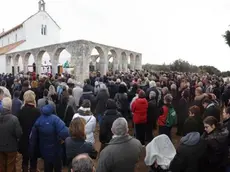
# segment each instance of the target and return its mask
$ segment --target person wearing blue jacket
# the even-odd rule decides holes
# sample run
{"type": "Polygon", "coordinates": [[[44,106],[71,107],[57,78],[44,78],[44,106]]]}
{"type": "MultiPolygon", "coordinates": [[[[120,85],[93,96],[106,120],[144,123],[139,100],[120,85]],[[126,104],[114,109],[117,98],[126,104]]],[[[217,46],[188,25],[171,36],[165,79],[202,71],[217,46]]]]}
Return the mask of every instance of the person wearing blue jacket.
{"type": "Polygon", "coordinates": [[[37,150],[41,151],[39,152],[41,156],[44,160],[44,172],[50,172],[54,170],[56,172],[61,172],[62,168],[62,161],[61,163],[62,155],[62,148],[61,144],[65,142],[63,141],[69,136],[69,132],[67,126],[66,128],[65,124],[58,116],[54,115],[54,107],[46,102],[45,106],[41,107],[41,113],[42,115],[38,118],[33,127],[32,130],[30,138],[30,151],[31,155],[34,155],[36,150],[37,150]]]}

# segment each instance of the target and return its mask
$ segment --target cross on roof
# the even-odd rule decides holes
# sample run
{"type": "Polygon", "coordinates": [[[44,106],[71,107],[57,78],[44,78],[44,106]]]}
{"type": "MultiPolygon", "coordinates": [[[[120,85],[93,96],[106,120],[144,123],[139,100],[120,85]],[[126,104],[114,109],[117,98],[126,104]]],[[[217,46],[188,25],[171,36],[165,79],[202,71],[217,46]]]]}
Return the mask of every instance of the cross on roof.
{"type": "Polygon", "coordinates": [[[46,4],[44,0],[39,0],[39,11],[45,11],[45,4],[46,4]]]}

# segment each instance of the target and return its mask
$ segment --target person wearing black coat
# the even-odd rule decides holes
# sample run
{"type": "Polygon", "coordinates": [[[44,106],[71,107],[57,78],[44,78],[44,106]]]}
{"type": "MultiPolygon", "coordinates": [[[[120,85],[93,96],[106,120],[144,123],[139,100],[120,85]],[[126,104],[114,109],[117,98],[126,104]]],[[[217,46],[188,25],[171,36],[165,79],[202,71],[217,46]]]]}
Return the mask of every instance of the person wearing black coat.
{"type": "Polygon", "coordinates": [[[183,93],[182,91],[182,97],[179,102],[177,110],[177,118],[178,122],[177,131],[177,135],[182,135],[183,131],[183,129],[184,123],[186,119],[188,116],[189,97],[189,90],[186,89],[183,93]]]}
{"type": "Polygon", "coordinates": [[[204,119],[209,116],[211,116],[215,117],[218,121],[219,123],[220,121],[220,108],[215,105],[209,98],[207,98],[203,100],[202,104],[205,109],[203,116],[204,119]]]}
{"type": "Polygon", "coordinates": [[[22,171],[24,172],[28,172],[28,166],[30,160],[30,171],[36,171],[37,169],[37,157],[30,157],[29,154],[28,150],[29,144],[29,137],[33,126],[36,121],[40,115],[40,110],[36,108],[35,98],[35,94],[33,91],[29,90],[30,91],[25,92],[23,96],[24,102],[25,104],[22,108],[18,113],[18,119],[20,123],[23,133],[19,141],[19,153],[23,154],[22,155],[22,171]]]}
{"type": "Polygon", "coordinates": [[[88,86],[89,87],[84,86],[83,88],[83,92],[79,102],[80,107],[81,106],[83,102],[83,100],[87,99],[90,100],[91,106],[91,110],[94,114],[95,113],[96,103],[96,97],[94,95],[93,91],[91,90],[92,88],[88,86]]]}
{"type": "Polygon", "coordinates": [[[178,146],[176,155],[175,156],[171,162],[169,168],[171,172],[203,172],[202,170],[203,168],[202,163],[201,163],[205,157],[206,144],[204,140],[201,138],[199,133],[197,132],[191,132],[186,135],[187,136],[182,137],[180,141],[180,145],[178,146]]]}
{"type": "Polygon", "coordinates": [[[105,147],[107,143],[109,143],[112,138],[113,135],[111,130],[113,122],[118,118],[123,116],[117,110],[116,102],[114,100],[110,99],[108,99],[106,106],[107,110],[105,111],[104,116],[103,116],[101,121],[100,128],[99,139],[101,143],[101,147],[100,151],[102,151],[104,147],[105,147]]]}
{"type": "Polygon", "coordinates": [[[197,106],[193,106],[189,108],[189,116],[186,120],[184,124],[183,130],[183,134],[184,136],[192,131],[199,132],[201,136],[202,135],[204,131],[204,127],[202,117],[201,119],[200,108],[197,106]]]}
{"type": "Polygon", "coordinates": [[[73,106],[68,105],[69,97],[68,95],[63,95],[63,103],[58,105],[57,110],[57,114],[62,121],[64,121],[65,124],[68,128],[69,126],[71,121],[74,115],[74,111],[72,107],[73,106]]]}
{"type": "Polygon", "coordinates": [[[147,142],[151,142],[154,136],[153,135],[153,129],[156,129],[157,125],[156,127],[156,123],[159,115],[159,108],[157,106],[156,94],[155,91],[151,91],[149,94],[148,108],[147,113],[147,117],[146,134],[146,138],[147,142]]]}
{"type": "Polygon", "coordinates": [[[85,130],[85,123],[86,123],[82,118],[78,117],[74,119],[71,121],[69,129],[70,137],[66,138],[65,141],[65,147],[66,147],[65,151],[67,159],[67,164],[69,168],[69,172],[70,172],[71,167],[73,158],[80,154],[85,153],[90,154],[88,155],[92,157],[90,158],[96,159],[97,155],[97,153],[94,148],[92,144],[90,142],[86,142],[85,139],[86,139],[85,130]]]}
{"type": "Polygon", "coordinates": [[[216,118],[212,116],[209,116],[204,119],[204,125],[205,131],[202,137],[206,141],[207,145],[206,155],[204,163],[204,167],[203,171],[214,172],[225,172],[226,166],[227,166],[228,156],[228,137],[229,133],[227,129],[221,127],[216,118]]]}
{"type": "Polygon", "coordinates": [[[96,104],[96,107],[95,114],[99,122],[100,123],[102,116],[106,110],[106,103],[109,98],[109,93],[107,89],[108,88],[102,88],[98,93],[95,100],[96,104]]]}
{"type": "Polygon", "coordinates": [[[224,108],[223,115],[223,125],[222,127],[227,129],[229,131],[228,138],[228,155],[227,168],[226,170],[227,172],[230,171],[230,107],[229,107],[225,109],[224,108]]]}

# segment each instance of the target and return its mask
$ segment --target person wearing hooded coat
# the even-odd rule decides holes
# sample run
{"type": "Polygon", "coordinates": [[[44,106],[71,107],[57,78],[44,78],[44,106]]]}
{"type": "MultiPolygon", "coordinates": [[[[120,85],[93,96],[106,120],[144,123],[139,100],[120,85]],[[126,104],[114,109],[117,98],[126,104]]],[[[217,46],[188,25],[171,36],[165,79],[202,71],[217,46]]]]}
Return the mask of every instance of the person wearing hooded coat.
{"type": "Polygon", "coordinates": [[[181,138],[180,143],[177,149],[177,152],[170,164],[170,168],[171,172],[202,172],[202,170],[203,168],[201,163],[204,159],[206,151],[206,147],[207,147],[205,140],[201,138],[200,134],[197,132],[191,130],[187,135],[181,138]]]}
{"type": "Polygon", "coordinates": [[[118,118],[123,116],[117,110],[116,102],[112,99],[108,99],[106,106],[106,110],[102,119],[100,126],[99,139],[101,143],[101,150],[99,151],[102,151],[106,145],[111,140],[113,135],[111,130],[113,122],[118,118]]]}
{"type": "Polygon", "coordinates": [[[62,168],[62,144],[61,144],[69,135],[68,129],[65,125],[65,124],[59,117],[54,114],[54,108],[50,103],[49,105],[47,101],[45,106],[41,107],[41,115],[37,120],[32,129],[30,139],[30,144],[29,151],[30,149],[30,154],[33,155],[36,148],[39,147],[41,155],[41,156],[44,160],[44,172],[50,172],[54,170],[56,172],[61,172],[62,168]]]}

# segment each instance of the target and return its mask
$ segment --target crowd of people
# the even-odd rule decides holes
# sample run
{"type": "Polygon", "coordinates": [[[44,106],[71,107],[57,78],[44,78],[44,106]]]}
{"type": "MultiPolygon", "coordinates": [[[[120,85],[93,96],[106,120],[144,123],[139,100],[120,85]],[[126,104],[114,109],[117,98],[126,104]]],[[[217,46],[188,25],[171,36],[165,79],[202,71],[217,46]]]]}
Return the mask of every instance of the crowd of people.
{"type": "Polygon", "coordinates": [[[61,172],[64,166],[68,167],[69,171],[76,172],[133,172],[142,152],[146,149],[145,163],[151,172],[206,172],[230,172],[230,166],[230,100],[230,85],[220,77],[207,74],[168,72],[130,71],[126,73],[118,72],[114,73],[110,72],[103,76],[95,72],[90,73],[89,78],[82,83],[76,81],[72,75],[39,76],[35,74],[14,76],[10,74],[0,74],[0,172],[14,172],[16,168],[16,158],[19,152],[22,156],[22,172],[36,172],[38,158],[44,159],[44,172],[61,172]],[[176,128],[177,135],[181,137],[179,145],[173,145],[172,128],[176,128]],[[98,125],[99,132],[100,150],[95,150],[95,133],[98,125]],[[98,159],[96,166],[92,159],[98,159]]]}

